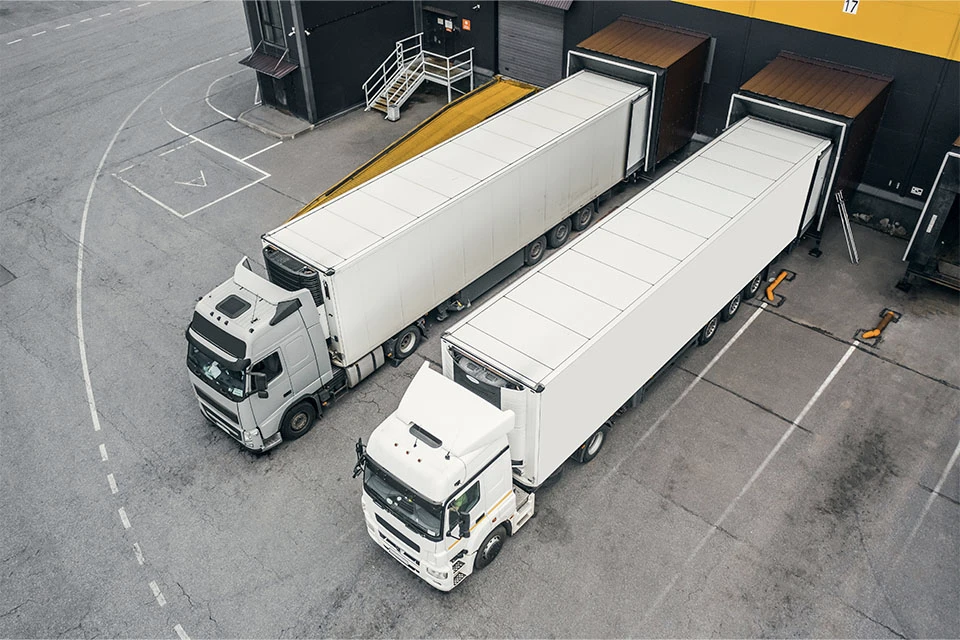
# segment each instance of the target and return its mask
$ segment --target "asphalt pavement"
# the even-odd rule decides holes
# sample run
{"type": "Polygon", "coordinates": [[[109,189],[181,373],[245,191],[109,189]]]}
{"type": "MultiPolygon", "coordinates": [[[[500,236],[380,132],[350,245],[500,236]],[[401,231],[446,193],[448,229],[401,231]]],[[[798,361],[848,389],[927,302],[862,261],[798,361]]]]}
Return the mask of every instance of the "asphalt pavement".
{"type": "MultiPolygon", "coordinates": [[[[356,439],[367,436],[393,410],[423,359],[438,362],[441,325],[428,323],[429,339],[400,367],[385,367],[333,406],[304,438],[257,457],[203,420],[186,376],[184,331],[197,297],[223,281],[245,255],[262,266],[259,237],[434,111],[445,96],[424,89],[404,109],[399,123],[359,109],[291,138],[243,123],[276,116],[257,109],[254,73],[236,63],[249,46],[240,4],[220,2],[9,3],[1,7],[0,190],[0,314],[1,518],[0,636],[37,638],[542,637],[960,637],[960,480],[957,468],[960,375],[958,295],[928,284],[898,291],[904,241],[855,225],[861,262],[850,264],[837,220],[827,220],[821,258],[809,256],[810,240],[775,265],[796,275],[778,288],[783,305],[751,301],[704,347],[692,350],[656,383],[643,403],[619,417],[602,454],[587,466],[568,464],[560,480],[537,493],[538,516],[508,542],[497,561],[448,594],[437,593],[386,555],[367,536],[360,508],[360,484],[351,477],[356,439]],[[861,338],[887,308],[903,315],[876,341],[861,338]]],[[[621,184],[602,205],[606,213],[644,187],[621,184]]]]}

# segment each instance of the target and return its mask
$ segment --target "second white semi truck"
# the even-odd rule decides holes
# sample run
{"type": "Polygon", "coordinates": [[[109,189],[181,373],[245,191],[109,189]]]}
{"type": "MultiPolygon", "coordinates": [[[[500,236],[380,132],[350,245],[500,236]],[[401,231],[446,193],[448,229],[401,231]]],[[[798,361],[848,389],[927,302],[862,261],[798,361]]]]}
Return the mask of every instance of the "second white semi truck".
{"type": "Polygon", "coordinates": [[[584,230],[593,218],[595,199],[642,166],[646,147],[650,101],[649,89],[585,70],[492,117],[474,127],[262,236],[268,281],[251,271],[245,258],[232,277],[199,300],[187,332],[189,376],[204,416],[250,450],[264,451],[306,433],[331,399],[352,387],[390,359],[401,360],[413,352],[424,333],[424,317],[435,309],[439,316],[468,307],[472,300],[524,264],[539,262],[547,248],[563,245],[572,230],[584,230]]]}
{"type": "Polygon", "coordinates": [[[507,537],[516,533],[534,513],[535,491],[571,457],[586,463],[600,452],[614,416],[690,345],[711,340],[721,318],[732,317],[744,299],[758,292],[768,265],[797,238],[805,213],[820,202],[830,141],[747,116],[693,156],[454,326],[442,337],[442,375],[424,364],[409,386],[396,411],[374,430],[365,449],[359,441],[357,473],[363,472],[362,507],[369,536],[400,563],[438,590],[449,590],[496,557],[507,537]]]}

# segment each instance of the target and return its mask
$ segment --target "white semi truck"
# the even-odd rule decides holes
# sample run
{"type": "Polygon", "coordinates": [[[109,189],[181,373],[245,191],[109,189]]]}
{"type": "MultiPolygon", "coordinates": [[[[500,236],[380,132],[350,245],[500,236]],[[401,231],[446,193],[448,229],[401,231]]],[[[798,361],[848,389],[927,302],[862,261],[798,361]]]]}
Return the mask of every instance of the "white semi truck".
{"type": "Polygon", "coordinates": [[[423,335],[425,316],[435,310],[439,316],[468,307],[472,300],[524,264],[536,264],[548,248],[563,245],[572,230],[584,230],[593,219],[597,197],[640,168],[646,152],[650,95],[649,89],[584,70],[352,190],[262,236],[268,281],[253,272],[244,258],[231,278],[200,299],[187,332],[189,377],[206,418],[252,451],[264,451],[306,433],[331,399],[352,387],[390,359],[399,361],[412,353],[423,335]]]}
{"type": "Polygon", "coordinates": [[[804,214],[820,202],[830,141],[748,116],[735,124],[689,159],[462,320],[442,336],[442,375],[425,363],[411,382],[396,411],[374,430],[365,449],[359,441],[357,473],[364,473],[362,507],[369,535],[398,561],[438,590],[449,590],[495,558],[506,539],[527,522],[534,512],[535,491],[571,457],[583,463],[598,455],[616,412],[638,400],[646,386],[690,345],[711,340],[721,318],[732,317],[744,299],[758,292],[769,264],[799,236],[804,214]]]}

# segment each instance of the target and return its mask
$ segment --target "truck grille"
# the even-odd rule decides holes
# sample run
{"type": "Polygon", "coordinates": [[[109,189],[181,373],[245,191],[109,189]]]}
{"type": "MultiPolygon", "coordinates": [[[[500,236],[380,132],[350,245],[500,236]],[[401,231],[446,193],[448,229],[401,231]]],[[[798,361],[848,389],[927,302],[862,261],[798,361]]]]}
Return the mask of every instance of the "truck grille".
{"type": "Polygon", "coordinates": [[[318,271],[278,249],[268,245],[263,250],[268,277],[270,281],[286,290],[293,291],[304,289],[310,291],[316,305],[320,307],[323,303],[321,283],[318,271]]]}

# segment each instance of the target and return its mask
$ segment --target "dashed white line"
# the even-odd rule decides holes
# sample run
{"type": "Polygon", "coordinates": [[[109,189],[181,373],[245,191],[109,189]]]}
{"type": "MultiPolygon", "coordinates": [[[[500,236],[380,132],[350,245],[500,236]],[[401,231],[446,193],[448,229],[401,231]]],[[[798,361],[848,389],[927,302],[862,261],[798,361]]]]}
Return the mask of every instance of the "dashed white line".
{"type": "Polygon", "coordinates": [[[22,37],[17,39],[6,43],[7,45],[11,45],[22,41],[22,37]]]}
{"type": "Polygon", "coordinates": [[[131,524],[123,508],[120,508],[118,511],[123,525],[125,529],[131,529],[131,524]]]}
{"type": "Polygon", "coordinates": [[[152,3],[150,2],[143,2],[145,3],[138,4],[137,7],[143,7],[148,5],[152,3]]]}
{"type": "Polygon", "coordinates": [[[139,565],[144,565],[145,561],[144,556],[140,547],[138,543],[133,544],[134,553],[139,565]]]}
{"type": "Polygon", "coordinates": [[[177,634],[181,640],[190,640],[189,636],[186,633],[183,629],[179,623],[174,626],[174,630],[177,634]]]}
{"type": "Polygon", "coordinates": [[[112,12],[107,12],[109,13],[102,14],[97,17],[107,17],[112,15],[112,12]]]}
{"type": "Polygon", "coordinates": [[[126,7],[119,10],[118,13],[130,10],[130,7],[126,7]]]}
{"type": "Polygon", "coordinates": [[[43,31],[32,34],[31,38],[32,37],[35,37],[47,33],[47,31],[45,30],[43,31]]]}
{"type": "Polygon", "coordinates": [[[178,146],[172,149],[166,151],[159,154],[159,157],[162,157],[168,154],[178,150],[195,143],[197,140],[191,140],[184,144],[178,146]]]}
{"type": "Polygon", "coordinates": [[[752,486],[795,430],[811,408],[815,405],[821,395],[860,344],[856,339],[823,382],[801,412],[781,437],[734,499],[729,503],[724,511],[718,519],[710,528],[686,559],[681,567],[674,575],[666,587],[657,597],[643,616],[644,620],[655,611],[674,587],[684,572],[707,543],[720,528],[723,523],[736,507],[739,501],[752,486]]]}
{"type": "Polygon", "coordinates": [[[112,495],[118,493],[118,488],[115,477],[111,472],[107,476],[108,483],[110,487],[112,495]]]}
{"type": "Polygon", "coordinates": [[[86,18],[81,20],[80,19],[79,23],[83,23],[88,22],[93,20],[93,18],[86,18]]]}
{"type": "Polygon", "coordinates": [[[99,447],[100,454],[102,462],[103,461],[107,461],[108,459],[108,455],[106,449],[105,444],[100,444],[99,447]]]}
{"type": "Polygon", "coordinates": [[[66,24],[56,27],[55,30],[58,30],[70,27],[73,24],[68,24],[70,23],[66,24]]]}
{"type": "Polygon", "coordinates": [[[132,164],[118,171],[118,173],[122,173],[128,170],[133,168],[135,165],[132,164]]]}
{"type": "Polygon", "coordinates": [[[151,581],[149,584],[150,588],[154,595],[160,607],[162,607],[167,603],[160,589],[155,581],[151,581]]]}

